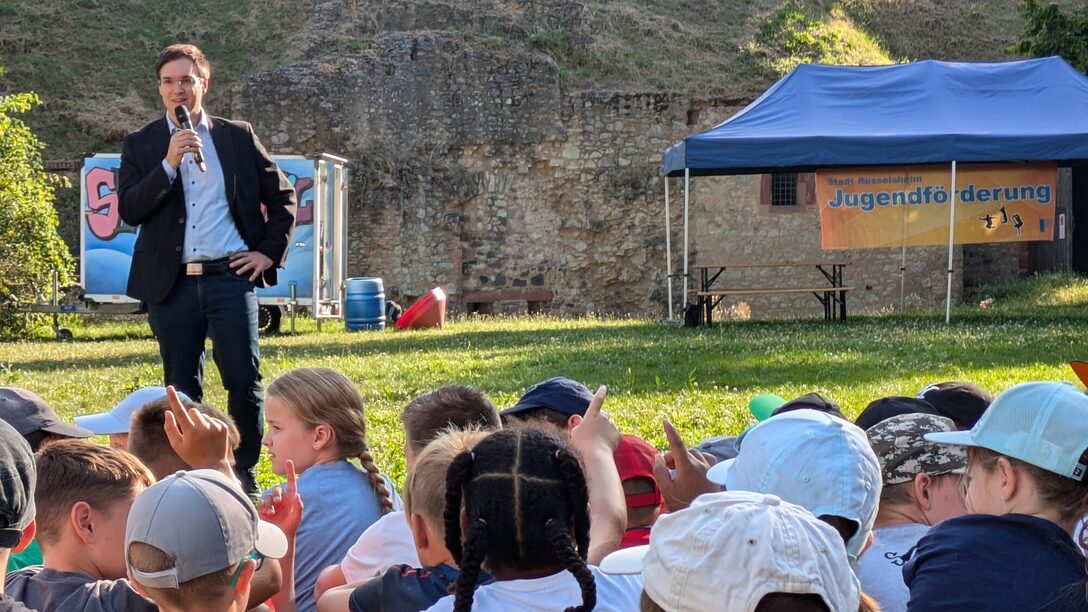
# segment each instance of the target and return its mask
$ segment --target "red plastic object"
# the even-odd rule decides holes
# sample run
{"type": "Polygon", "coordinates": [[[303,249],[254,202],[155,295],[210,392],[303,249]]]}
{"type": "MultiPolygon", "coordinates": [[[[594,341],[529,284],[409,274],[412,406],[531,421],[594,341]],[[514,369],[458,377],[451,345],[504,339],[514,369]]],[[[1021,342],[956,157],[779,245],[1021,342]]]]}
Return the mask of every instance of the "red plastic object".
{"type": "Polygon", "coordinates": [[[401,316],[396,323],[396,329],[419,329],[431,327],[444,328],[446,311],[447,297],[444,291],[439,287],[435,287],[415,301],[401,316]]]}

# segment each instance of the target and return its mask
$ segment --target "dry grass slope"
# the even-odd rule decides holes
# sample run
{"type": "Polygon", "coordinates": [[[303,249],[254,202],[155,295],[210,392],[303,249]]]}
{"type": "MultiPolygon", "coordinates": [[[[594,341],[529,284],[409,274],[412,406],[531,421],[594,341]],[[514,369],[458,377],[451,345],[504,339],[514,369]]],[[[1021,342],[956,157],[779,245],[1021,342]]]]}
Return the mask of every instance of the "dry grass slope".
{"type": "MultiPolygon", "coordinates": [[[[603,0],[247,0],[195,0],[184,3],[145,2],[141,0],[0,0],[0,63],[9,69],[0,80],[0,92],[35,90],[47,103],[30,117],[31,125],[48,145],[47,158],[71,158],[92,150],[117,150],[123,134],[159,112],[149,65],[156,51],[169,42],[186,39],[202,46],[218,65],[212,107],[242,74],[333,52],[375,53],[375,39],[392,32],[442,32],[488,48],[547,53],[557,61],[567,90],[665,91],[690,93],[694,97],[752,98],[798,61],[865,63],[921,59],[1003,59],[1022,28],[1016,0],[603,0]],[[805,18],[787,23],[781,16],[792,8],[805,18]]],[[[1069,7],[1084,0],[1060,0],[1069,7]]]]}

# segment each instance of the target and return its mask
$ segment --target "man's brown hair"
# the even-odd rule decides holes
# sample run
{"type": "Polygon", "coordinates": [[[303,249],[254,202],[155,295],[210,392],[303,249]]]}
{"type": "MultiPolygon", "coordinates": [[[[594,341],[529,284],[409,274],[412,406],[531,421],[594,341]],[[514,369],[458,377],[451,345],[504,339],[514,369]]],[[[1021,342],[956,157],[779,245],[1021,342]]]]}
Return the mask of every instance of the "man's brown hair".
{"type": "MultiPolygon", "coordinates": [[[[231,566],[196,578],[180,584],[177,589],[149,587],[141,584],[148,592],[156,603],[176,608],[185,608],[203,604],[215,603],[226,596],[232,587],[231,583],[237,566],[231,566]]],[[[169,555],[160,549],[144,542],[135,541],[130,544],[126,553],[128,562],[134,570],[146,573],[164,571],[175,567],[175,562],[169,555]]]]}
{"type": "Polygon", "coordinates": [[[478,429],[489,430],[499,429],[501,425],[497,411],[491,401],[480,390],[460,385],[449,385],[419,396],[407,405],[402,412],[401,420],[409,447],[418,455],[426,446],[444,432],[450,430],[478,429]]]}
{"type": "Polygon", "coordinates": [[[156,65],[156,80],[161,76],[161,69],[165,64],[175,60],[186,58],[191,60],[194,64],[199,75],[204,79],[209,79],[211,75],[211,66],[202,51],[194,45],[188,44],[174,44],[167,47],[161,51],[158,57],[156,65]]]}
{"type": "Polygon", "coordinates": [[[85,440],[69,439],[45,445],[36,455],[37,485],[35,491],[36,516],[38,529],[37,537],[44,545],[58,541],[74,504],[83,501],[99,512],[107,512],[116,503],[134,498],[139,491],[155,482],[154,477],[140,461],[129,452],[98,445],[85,440]]]}
{"type": "MultiPolygon", "coordinates": [[[[148,403],[138,409],[133,415],[130,422],[128,449],[152,471],[156,478],[161,479],[178,471],[192,469],[173,450],[164,430],[165,414],[169,409],[169,400],[164,397],[148,403]]],[[[182,404],[186,409],[195,408],[205,415],[223,422],[228,427],[228,440],[232,449],[236,449],[240,443],[240,433],[230,416],[212,407],[182,399],[182,404]]]]}

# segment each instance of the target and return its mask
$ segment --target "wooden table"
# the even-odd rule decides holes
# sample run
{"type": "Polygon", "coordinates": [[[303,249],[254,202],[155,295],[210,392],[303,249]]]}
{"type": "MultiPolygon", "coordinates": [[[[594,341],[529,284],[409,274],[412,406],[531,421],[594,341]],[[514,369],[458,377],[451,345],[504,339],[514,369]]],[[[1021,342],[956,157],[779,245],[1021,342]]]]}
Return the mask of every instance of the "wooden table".
{"type": "Polygon", "coordinates": [[[844,267],[849,263],[840,261],[811,261],[807,262],[789,262],[754,264],[718,264],[693,266],[692,270],[699,272],[700,288],[690,291],[697,299],[703,322],[707,325],[712,324],[712,311],[726,296],[739,295],[804,293],[812,293],[823,306],[825,319],[846,321],[846,294],[854,288],[844,286],[843,277],[844,267]],[[828,284],[819,286],[815,282],[800,286],[748,287],[722,286],[724,273],[731,270],[752,269],[784,269],[787,268],[813,268],[819,272],[828,284]]]}

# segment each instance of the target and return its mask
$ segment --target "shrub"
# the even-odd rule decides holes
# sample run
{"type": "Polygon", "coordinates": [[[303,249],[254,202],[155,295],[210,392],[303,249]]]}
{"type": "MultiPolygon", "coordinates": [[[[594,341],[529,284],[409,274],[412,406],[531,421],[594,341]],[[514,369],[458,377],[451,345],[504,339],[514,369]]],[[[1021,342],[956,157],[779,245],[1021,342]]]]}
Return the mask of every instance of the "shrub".
{"type": "Polygon", "coordinates": [[[0,337],[15,337],[27,334],[33,323],[32,319],[18,311],[18,305],[37,301],[50,290],[53,270],[58,270],[61,284],[68,284],[74,261],[57,231],[58,219],[53,204],[56,186],[65,186],[65,179],[44,171],[41,156],[43,146],[24,122],[13,115],[25,113],[41,102],[35,93],[0,94],[0,337]]]}

